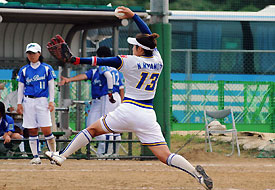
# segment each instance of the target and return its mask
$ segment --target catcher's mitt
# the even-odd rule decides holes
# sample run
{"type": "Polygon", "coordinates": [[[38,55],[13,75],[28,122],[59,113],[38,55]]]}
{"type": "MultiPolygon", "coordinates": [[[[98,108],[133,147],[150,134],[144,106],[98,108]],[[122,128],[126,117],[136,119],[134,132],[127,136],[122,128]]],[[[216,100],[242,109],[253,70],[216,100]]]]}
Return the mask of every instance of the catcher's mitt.
{"type": "Polygon", "coordinates": [[[53,56],[60,61],[64,63],[69,62],[74,62],[73,60],[75,59],[71,52],[70,48],[68,46],[64,40],[60,35],[57,35],[51,39],[51,42],[48,42],[47,47],[48,50],[52,56],[53,56]]]}

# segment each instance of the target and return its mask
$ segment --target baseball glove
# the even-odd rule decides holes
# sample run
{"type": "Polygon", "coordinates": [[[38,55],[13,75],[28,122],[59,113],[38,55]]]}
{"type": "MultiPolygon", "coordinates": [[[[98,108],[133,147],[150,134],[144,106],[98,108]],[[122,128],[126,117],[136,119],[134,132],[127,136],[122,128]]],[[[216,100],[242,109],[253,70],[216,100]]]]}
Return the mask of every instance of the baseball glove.
{"type": "Polygon", "coordinates": [[[60,35],[57,35],[51,39],[51,42],[48,42],[47,47],[47,48],[51,55],[57,59],[58,60],[64,63],[69,62],[74,62],[73,60],[75,59],[70,49],[67,44],[64,40],[60,35]]]}
{"type": "Polygon", "coordinates": [[[112,93],[109,93],[108,96],[109,96],[109,100],[112,104],[115,103],[116,103],[116,101],[113,96],[112,93]]]}
{"type": "Polygon", "coordinates": [[[116,101],[114,98],[112,92],[113,94],[113,90],[111,89],[109,89],[108,92],[109,100],[111,103],[115,103],[116,101]]]}

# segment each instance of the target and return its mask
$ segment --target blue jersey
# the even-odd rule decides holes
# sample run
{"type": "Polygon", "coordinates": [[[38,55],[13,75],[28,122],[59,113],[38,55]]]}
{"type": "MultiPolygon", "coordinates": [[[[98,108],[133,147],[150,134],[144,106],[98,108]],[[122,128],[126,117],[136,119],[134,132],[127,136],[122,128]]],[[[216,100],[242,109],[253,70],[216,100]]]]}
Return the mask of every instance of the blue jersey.
{"type": "Polygon", "coordinates": [[[2,120],[0,124],[0,136],[1,136],[5,135],[3,134],[10,131],[13,132],[14,132],[14,122],[13,118],[7,115],[6,114],[6,118],[2,118],[2,120]]]}
{"type": "Polygon", "coordinates": [[[125,80],[122,72],[118,71],[119,75],[119,87],[123,87],[124,89],[125,81],[125,80]]]}
{"type": "Polygon", "coordinates": [[[112,74],[113,82],[113,92],[119,92],[119,88],[122,86],[124,86],[124,81],[123,74],[116,69],[112,67],[108,67],[110,70],[111,76],[112,74]]]}
{"type": "Polygon", "coordinates": [[[104,74],[106,71],[110,71],[111,74],[113,79],[113,92],[119,92],[119,75],[118,71],[114,68],[109,67],[105,66],[101,66],[96,69],[91,69],[85,73],[88,79],[91,80],[92,96],[93,99],[98,98],[107,94],[108,94],[108,91],[107,80],[104,74]]]}
{"type": "Polygon", "coordinates": [[[23,66],[20,70],[18,74],[18,81],[22,83],[24,83],[25,87],[24,91],[24,95],[31,95],[35,97],[49,97],[48,82],[49,81],[56,78],[53,68],[49,65],[45,63],[41,63],[38,68],[34,69],[35,68],[32,68],[30,64],[23,66]]]}

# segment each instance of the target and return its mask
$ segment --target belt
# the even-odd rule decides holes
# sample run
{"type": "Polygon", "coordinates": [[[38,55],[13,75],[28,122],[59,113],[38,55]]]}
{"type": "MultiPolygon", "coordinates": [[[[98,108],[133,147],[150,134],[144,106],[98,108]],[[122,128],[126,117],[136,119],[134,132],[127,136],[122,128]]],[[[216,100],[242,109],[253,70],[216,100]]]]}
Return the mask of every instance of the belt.
{"type": "Polygon", "coordinates": [[[145,100],[137,100],[125,97],[124,97],[123,101],[126,100],[134,101],[145,104],[152,105],[153,105],[153,99],[145,100]]]}
{"type": "Polygon", "coordinates": [[[34,98],[38,98],[40,97],[36,97],[32,95],[25,95],[25,97],[31,98],[36,99],[34,98]]]}
{"type": "Polygon", "coordinates": [[[125,97],[124,96],[123,103],[127,103],[131,104],[144,108],[149,109],[153,109],[153,99],[145,100],[137,100],[125,97]]]}
{"type": "Polygon", "coordinates": [[[92,99],[95,100],[97,99],[100,100],[101,98],[102,97],[99,97],[92,99]]]}

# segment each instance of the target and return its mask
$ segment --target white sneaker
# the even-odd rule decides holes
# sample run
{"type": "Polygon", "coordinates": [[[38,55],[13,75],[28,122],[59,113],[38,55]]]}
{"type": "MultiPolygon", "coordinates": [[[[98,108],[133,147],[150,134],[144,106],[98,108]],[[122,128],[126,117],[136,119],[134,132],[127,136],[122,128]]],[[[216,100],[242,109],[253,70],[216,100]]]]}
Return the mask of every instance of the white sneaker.
{"type": "Polygon", "coordinates": [[[213,187],[213,182],[211,178],[207,175],[202,166],[198,165],[196,167],[196,171],[202,176],[198,177],[198,179],[199,183],[207,190],[211,190],[213,187]]]}
{"type": "Polygon", "coordinates": [[[22,152],[21,158],[22,157],[27,158],[28,156],[29,155],[25,152],[22,152]]]}
{"type": "Polygon", "coordinates": [[[111,154],[110,157],[114,160],[121,160],[117,157],[119,157],[119,154],[111,154]]]}
{"type": "Polygon", "coordinates": [[[11,151],[12,150],[8,150],[6,154],[7,157],[13,157],[15,152],[11,151]]]}
{"type": "Polygon", "coordinates": [[[64,156],[61,155],[60,156],[58,152],[54,152],[46,151],[45,154],[50,160],[55,162],[56,165],[61,166],[62,164],[66,159],[64,156]]]}
{"type": "Polygon", "coordinates": [[[55,165],[56,165],[56,162],[54,160],[50,160],[50,164],[55,165]]]}
{"type": "Polygon", "coordinates": [[[39,157],[35,157],[37,158],[33,158],[30,162],[30,164],[36,165],[41,164],[41,161],[39,157]]]}
{"type": "Polygon", "coordinates": [[[111,154],[112,157],[119,157],[119,154],[118,154],[114,153],[116,154],[111,154]]]}
{"type": "Polygon", "coordinates": [[[96,154],[97,156],[97,160],[106,160],[103,154],[96,154]]]}

